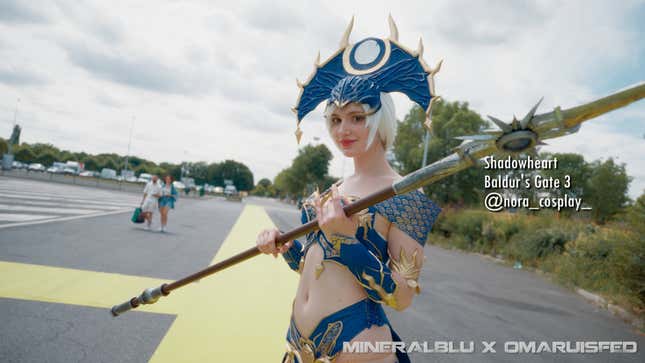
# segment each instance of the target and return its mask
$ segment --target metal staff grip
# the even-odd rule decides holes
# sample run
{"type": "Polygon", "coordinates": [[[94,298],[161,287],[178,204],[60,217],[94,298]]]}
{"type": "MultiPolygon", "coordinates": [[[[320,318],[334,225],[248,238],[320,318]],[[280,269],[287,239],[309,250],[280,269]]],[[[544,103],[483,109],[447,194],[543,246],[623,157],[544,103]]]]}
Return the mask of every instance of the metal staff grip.
{"type": "Polygon", "coordinates": [[[158,301],[161,296],[166,296],[170,293],[167,290],[167,283],[155,288],[149,288],[143,291],[138,297],[134,297],[131,299],[119,305],[112,306],[111,312],[114,317],[118,316],[128,311],[136,308],[142,304],[153,304],[158,301]]]}

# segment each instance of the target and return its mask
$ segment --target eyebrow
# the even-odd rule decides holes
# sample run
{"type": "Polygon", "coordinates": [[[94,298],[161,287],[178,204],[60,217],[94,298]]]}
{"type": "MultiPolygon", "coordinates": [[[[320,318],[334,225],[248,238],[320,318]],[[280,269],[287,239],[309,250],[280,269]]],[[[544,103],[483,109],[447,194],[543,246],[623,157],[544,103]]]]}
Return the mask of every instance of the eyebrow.
{"type": "MultiPolygon", "coordinates": [[[[359,114],[362,115],[366,115],[368,114],[364,111],[351,111],[346,114],[351,115],[359,114]]],[[[339,116],[339,114],[335,111],[333,111],[331,116],[339,116]]]]}

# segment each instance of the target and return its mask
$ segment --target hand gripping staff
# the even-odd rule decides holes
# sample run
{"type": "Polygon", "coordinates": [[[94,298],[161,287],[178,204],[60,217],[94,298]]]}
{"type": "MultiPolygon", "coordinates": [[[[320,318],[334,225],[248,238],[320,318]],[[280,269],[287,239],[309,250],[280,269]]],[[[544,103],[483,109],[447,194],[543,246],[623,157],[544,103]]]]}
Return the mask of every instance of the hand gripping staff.
{"type": "MultiPolygon", "coordinates": [[[[456,138],[463,140],[462,144],[455,148],[452,154],[412,173],[392,185],[344,207],[345,213],[349,216],[399,194],[404,194],[478,164],[480,159],[492,155],[501,156],[534,151],[535,145],[544,145],[543,140],[559,137],[577,132],[582,122],[637,101],[645,97],[645,82],[641,82],[602,98],[573,108],[563,110],[559,107],[548,113],[535,115],[539,102],[532,108],[522,120],[513,119],[510,123],[505,123],[493,117],[488,116],[499,128],[499,130],[488,130],[479,135],[462,136],[456,138]]],[[[174,282],[145,290],[140,295],[110,309],[114,317],[145,304],[153,304],[160,298],[181,287],[251,258],[261,253],[257,247],[253,247],[216,264],[174,282]]],[[[318,229],[317,220],[313,220],[277,237],[277,246],[282,245],[288,241],[318,229]]]]}

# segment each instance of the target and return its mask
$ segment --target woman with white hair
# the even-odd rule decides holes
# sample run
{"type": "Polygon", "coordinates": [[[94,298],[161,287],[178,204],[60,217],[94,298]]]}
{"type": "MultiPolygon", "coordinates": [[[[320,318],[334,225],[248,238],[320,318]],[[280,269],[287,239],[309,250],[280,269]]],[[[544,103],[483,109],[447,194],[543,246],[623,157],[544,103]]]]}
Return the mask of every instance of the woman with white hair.
{"type": "MultiPolygon", "coordinates": [[[[405,352],[351,352],[343,344],[363,343],[394,342],[401,340],[392,328],[382,306],[387,305],[399,311],[405,310],[420,290],[417,280],[423,261],[423,246],[440,209],[419,191],[396,196],[349,217],[343,212],[343,205],[393,184],[402,178],[386,161],[386,152],[393,144],[396,132],[395,110],[389,92],[403,92],[429,112],[433,97],[432,76],[436,71],[427,67],[421,58],[422,49],[414,53],[398,44],[396,27],[390,18],[392,34],[388,39],[367,38],[354,45],[347,43],[353,21],[341,41],[341,49],[326,61],[316,65],[316,71],[306,84],[300,84],[301,92],[295,110],[299,122],[322,101],[328,102],[324,115],[331,138],[344,156],[353,159],[355,173],[321,194],[315,192],[302,206],[302,224],[317,218],[320,230],[309,233],[303,241],[290,241],[281,246],[276,246],[277,229],[265,230],[258,235],[257,245],[262,252],[275,255],[281,253],[290,267],[301,275],[293,306],[291,322],[287,334],[287,351],[283,361],[304,363],[315,362],[410,362],[405,352]]],[[[299,127],[295,134],[299,139],[302,133],[299,127]]]]}

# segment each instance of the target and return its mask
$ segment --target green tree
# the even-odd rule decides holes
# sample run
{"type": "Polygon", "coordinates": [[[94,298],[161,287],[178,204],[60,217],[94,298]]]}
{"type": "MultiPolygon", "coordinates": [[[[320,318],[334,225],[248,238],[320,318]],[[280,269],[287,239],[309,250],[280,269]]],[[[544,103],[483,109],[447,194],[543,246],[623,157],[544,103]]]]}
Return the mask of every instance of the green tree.
{"type": "Polygon", "coordinates": [[[249,191],[253,189],[254,184],[253,175],[249,168],[244,164],[231,160],[227,160],[220,164],[217,170],[217,179],[221,178],[223,185],[223,180],[232,180],[238,190],[249,191]]]}
{"type": "Polygon", "coordinates": [[[315,146],[307,145],[299,150],[298,156],[293,160],[288,176],[288,190],[292,195],[301,196],[308,193],[313,189],[317,187],[322,189],[328,172],[329,164],[333,156],[328,148],[323,143],[315,146]]]}
{"type": "Polygon", "coordinates": [[[44,151],[35,158],[36,162],[40,163],[45,166],[51,166],[56,159],[56,155],[55,155],[50,151],[44,151]]]}
{"type": "Polygon", "coordinates": [[[29,145],[35,155],[40,155],[46,153],[50,153],[54,155],[55,161],[64,161],[59,158],[60,150],[51,144],[47,143],[35,143],[29,145]]]}
{"type": "Polygon", "coordinates": [[[99,171],[99,165],[95,157],[93,156],[89,156],[81,160],[83,161],[84,167],[85,170],[94,171],[99,171]]]}
{"type": "Polygon", "coordinates": [[[171,175],[174,180],[180,180],[181,176],[181,167],[180,165],[162,162],[161,164],[160,162],[160,167],[164,169],[164,174],[168,174],[171,175]]]}
{"type": "Polygon", "coordinates": [[[604,162],[598,161],[593,162],[590,166],[590,176],[588,180],[588,193],[585,193],[585,202],[592,207],[594,219],[599,223],[604,223],[621,210],[629,200],[627,196],[628,187],[631,179],[626,173],[624,164],[616,165],[611,157],[604,162]]]}
{"type": "Polygon", "coordinates": [[[627,221],[640,236],[644,243],[645,241],[645,192],[639,196],[634,204],[629,207],[627,211],[627,221]]]}
{"type": "Polygon", "coordinates": [[[115,161],[111,158],[107,158],[109,159],[105,159],[102,168],[107,168],[111,169],[116,170],[118,169],[118,165],[116,161],[115,161]]]}
{"type": "Polygon", "coordinates": [[[207,182],[207,166],[208,166],[205,162],[201,161],[202,162],[189,163],[188,168],[190,177],[194,178],[196,184],[202,184],[207,182]]]}
{"type": "Polygon", "coordinates": [[[259,181],[255,187],[251,192],[252,195],[268,197],[275,197],[276,195],[276,191],[270,180],[268,178],[264,178],[259,181]]]}
{"type": "Polygon", "coordinates": [[[35,156],[35,155],[31,148],[28,144],[24,144],[14,148],[14,151],[15,159],[24,163],[30,163],[34,162],[35,156]]]}
{"type": "Polygon", "coordinates": [[[277,196],[281,197],[285,197],[288,195],[289,185],[288,181],[290,177],[291,169],[287,168],[278,173],[274,180],[274,188],[275,186],[277,196]]]}
{"type": "Polygon", "coordinates": [[[64,150],[60,152],[58,156],[58,160],[62,162],[72,161],[76,161],[75,157],[74,156],[70,151],[64,150]]]}
{"type": "MultiPolygon", "coordinates": [[[[590,171],[589,164],[585,162],[583,155],[572,153],[540,153],[540,159],[557,159],[558,163],[557,168],[540,170],[539,174],[545,177],[559,180],[561,187],[548,190],[551,197],[564,197],[565,195],[573,198],[580,197],[584,197],[587,187],[587,182],[590,176],[590,171]],[[567,182],[569,186],[566,189],[567,182]]],[[[573,209],[564,209],[561,213],[566,215],[570,215],[575,212],[573,209]]]]}
{"type": "Polygon", "coordinates": [[[270,180],[267,178],[263,178],[258,182],[258,186],[263,186],[261,187],[268,188],[272,184],[270,180]]]}
{"type": "Polygon", "coordinates": [[[1,156],[8,152],[8,143],[2,138],[0,138],[0,156],[1,156]]]}
{"type": "Polygon", "coordinates": [[[209,184],[217,186],[224,186],[224,185],[221,168],[222,165],[219,163],[212,163],[207,166],[207,179],[209,184]]]}
{"type": "MultiPolygon", "coordinates": [[[[427,164],[437,161],[453,152],[453,148],[459,145],[462,141],[454,137],[475,134],[489,125],[478,114],[468,108],[468,103],[438,101],[433,107],[432,122],[433,131],[428,145],[427,164]]],[[[407,174],[419,169],[422,165],[425,129],[423,124],[425,120],[425,113],[419,106],[414,106],[399,125],[393,151],[402,174],[407,174]]],[[[482,194],[484,171],[480,168],[474,167],[448,177],[425,188],[426,193],[434,199],[444,203],[471,204],[479,202],[482,194]]]]}

